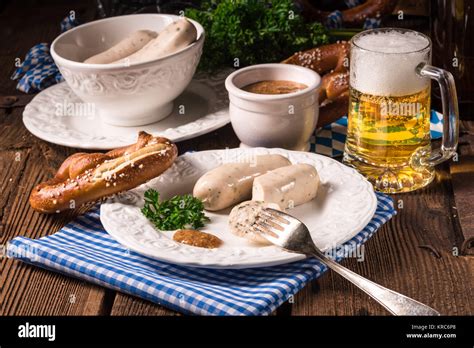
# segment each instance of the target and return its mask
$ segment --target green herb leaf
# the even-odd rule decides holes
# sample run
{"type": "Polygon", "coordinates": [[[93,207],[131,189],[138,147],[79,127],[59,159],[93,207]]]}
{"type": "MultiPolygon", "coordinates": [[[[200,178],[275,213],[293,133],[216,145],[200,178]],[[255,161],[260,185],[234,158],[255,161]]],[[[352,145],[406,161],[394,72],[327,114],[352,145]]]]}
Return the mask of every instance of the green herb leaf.
{"type": "Polygon", "coordinates": [[[200,9],[189,8],[185,10],[186,16],[197,21],[204,27],[206,34],[203,52],[199,67],[202,70],[211,70],[225,66],[234,67],[235,59],[239,59],[239,67],[255,64],[278,62],[298,51],[304,50],[328,43],[329,39],[326,29],[318,22],[306,23],[292,0],[274,0],[270,1],[256,0],[208,0],[203,2],[200,9]]]}
{"type": "Polygon", "coordinates": [[[153,189],[148,189],[144,194],[144,206],[141,210],[142,214],[146,217],[160,230],[173,230],[187,228],[197,229],[203,227],[205,223],[210,220],[204,213],[204,208],[203,204],[199,199],[189,194],[180,196],[178,195],[171,198],[171,199],[159,202],[159,193],[153,189]]]}

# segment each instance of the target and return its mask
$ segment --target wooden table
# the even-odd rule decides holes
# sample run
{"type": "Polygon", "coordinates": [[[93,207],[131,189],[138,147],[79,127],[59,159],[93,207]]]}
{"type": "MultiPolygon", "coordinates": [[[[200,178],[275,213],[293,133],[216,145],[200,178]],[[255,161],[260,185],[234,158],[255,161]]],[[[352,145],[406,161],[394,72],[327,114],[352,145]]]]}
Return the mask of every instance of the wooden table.
{"type": "MultiPolygon", "coordinates": [[[[474,122],[463,121],[458,162],[452,161],[438,167],[436,181],[427,188],[414,193],[392,196],[399,207],[397,216],[379,230],[374,237],[365,244],[365,262],[358,262],[354,258],[343,261],[344,265],[367,278],[430,305],[446,315],[474,315],[474,261],[472,256],[458,254],[463,240],[462,233],[474,230],[474,122]]],[[[94,17],[94,2],[79,1],[69,2],[51,1],[49,8],[32,0],[19,8],[18,2],[11,1],[0,7],[0,96],[19,96],[19,100],[14,106],[0,109],[0,244],[4,245],[15,236],[38,238],[52,234],[73,218],[74,212],[55,215],[42,215],[29,208],[28,197],[33,187],[51,176],[64,158],[78,150],[54,145],[38,139],[26,130],[21,120],[25,102],[32,98],[15,90],[15,83],[9,79],[14,69],[13,63],[16,57],[23,58],[28,48],[39,42],[51,42],[59,32],[59,21],[72,9],[86,22],[94,17]]],[[[140,299],[3,257],[0,264],[0,315],[177,315],[176,312],[140,299]]],[[[275,315],[387,315],[385,310],[356,288],[333,273],[329,272],[318,280],[313,282],[276,311],[275,315]]],[[[238,141],[230,125],[212,133],[178,144],[181,153],[190,150],[202,150],[238,146],[238,141]]]]}

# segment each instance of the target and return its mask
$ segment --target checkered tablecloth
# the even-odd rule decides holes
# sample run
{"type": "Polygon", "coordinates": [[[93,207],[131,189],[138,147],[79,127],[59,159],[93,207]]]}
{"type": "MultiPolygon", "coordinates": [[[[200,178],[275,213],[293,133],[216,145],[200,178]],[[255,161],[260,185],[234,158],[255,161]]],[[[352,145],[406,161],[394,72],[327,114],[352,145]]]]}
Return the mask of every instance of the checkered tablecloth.
{"type": "MultiPolygon", "coordinates": [[[[128,250],[112,238],[102,227],[99,217],[99,208],[97,207],[62,228],[59,232],[36,240],[23,237],[17,237],[9,242],[6,255],[37,266],[78,278],[112,289],[143,298],[181,312],[202,315],[267,315],[300,290],[310,281],[321,276],[327,269],[325,265],[314,259],[308,259],[284,265],[263,268],[234,270],[194,268],[180,266],[158,261],[128,250]]],[[[364,229],[348,242],[333,250],[332,254],[339,260],[346,255],[357,255],[355,250],[373,236],[378,229],[396,213],[391,198],[381,193],[377,193],[377,208],[374,216],[364,229]]]]}
{"type": "MultiPolygon", "coordinates": [[[[19,90],[25,93],[32,93],[40,91],[54,84],[64,81],[64,80],[50,53],[50,47],[48,43],[40,43],[33,46],[27,53],[24,59],[16,68],[11,78],[13,80],[19,80],[16,87],[19,90]]],[[[74,15],[70,14],[62,20],[60,24],[61,32],[67,31],[78,24],[77,20],[74,15]]]]}

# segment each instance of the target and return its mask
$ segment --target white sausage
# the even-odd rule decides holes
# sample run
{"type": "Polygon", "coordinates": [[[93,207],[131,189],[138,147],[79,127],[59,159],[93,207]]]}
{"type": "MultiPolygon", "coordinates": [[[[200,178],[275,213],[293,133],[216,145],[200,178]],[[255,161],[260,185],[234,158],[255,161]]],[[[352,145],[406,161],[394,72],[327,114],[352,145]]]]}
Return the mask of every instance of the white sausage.
{"type": "Polygon", "coordinates": [[[134,63],[148,61],[163,57],[184,48],[188,46],[197,39],[197,32],[195,27],[191,22],[184,18],[168,25],[163,31],[159,32],[158,36],[147,44],[144,48],[127,57],[127,62],[134,63]]]}
{"type": "Polygon", "coordinates": [[[84,63],[99,64],[106,64],[111,63],[124,58],[138,51],[155,38],[159,35],[156,32],[147,30],[140,30],[133,33],[118,43],[107,50],[103,52],[93,56],[85,60],[84,63]]]}
{"type": "Polygon", "coordinates": [[[270,171],[263,175],[256,178],[253,183],[252,194],[252,200],[277,204],[282,210],[306,203],[316,197],[320,180],[317,172],[314,166],[307,164],[295,164],[270,171]]]}
{"type": "Polygon", "coordinates": [[[203,201],[204,206],[206,210],[214,211],[223,209],[245,200],[250,199],[252,191],[252,186],[254,178],[271,170],[284,166],[287,166],[292,163],[285,157],[281,155],[263,155],[256,156],[254,162],[238,163],[230,163],[224,164],[204,174],[196,183],[193,191],[193,195],[203,201]]]}

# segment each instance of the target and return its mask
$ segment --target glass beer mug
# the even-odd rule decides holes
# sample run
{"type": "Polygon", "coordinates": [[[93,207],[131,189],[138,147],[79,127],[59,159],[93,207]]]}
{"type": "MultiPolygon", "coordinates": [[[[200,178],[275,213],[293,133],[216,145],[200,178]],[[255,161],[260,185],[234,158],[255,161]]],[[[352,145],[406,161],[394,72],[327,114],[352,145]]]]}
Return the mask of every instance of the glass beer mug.
{"type": "Polygon", "coordinates": [[[452,157],[456,150],[458,139],[458,109],[456,91],[453,77],[449,72],[429,65],[431,61],[431,41],[427,36],[412,30],[393,28],[384,28],[365,31],[354,36],[351,41],[350,68],[350,93],[347,136],[343,161],[356,169],[368,179],[378,191],[389,193],[409,192],[424,187],[432,181],[435,175],[434,166],[452,157]],[[430,137],[430,79],[436,80],[439,84],[442,95],[443,111],[443,134],[441,148],[431,150],[430,137]]]}

